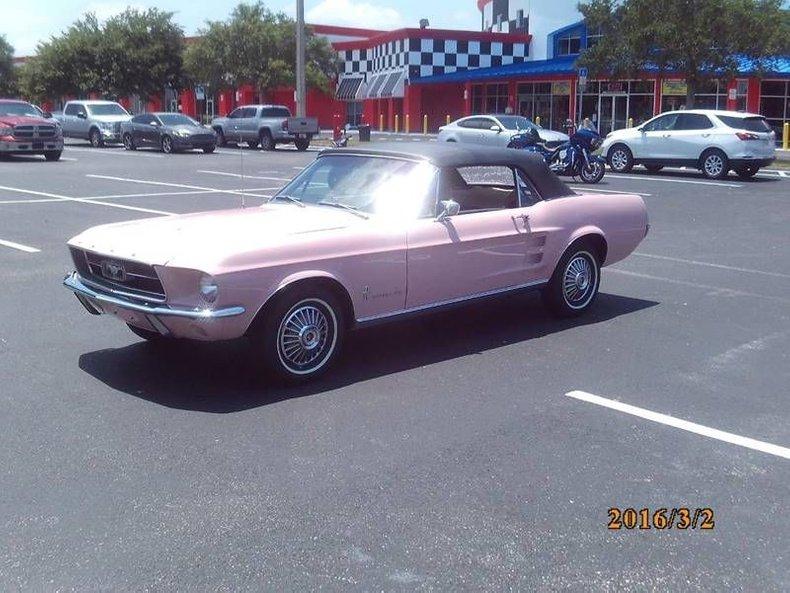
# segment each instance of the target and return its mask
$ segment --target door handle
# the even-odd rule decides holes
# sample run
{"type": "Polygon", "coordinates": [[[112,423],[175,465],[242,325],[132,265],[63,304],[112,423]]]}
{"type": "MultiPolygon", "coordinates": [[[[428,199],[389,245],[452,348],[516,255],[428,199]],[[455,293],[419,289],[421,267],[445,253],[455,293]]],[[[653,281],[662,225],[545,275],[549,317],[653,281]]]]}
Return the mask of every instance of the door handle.
{"type": "Polygon", "coordinates": [[[529,219],[529,215],[527,214],[522,214],[510,216],[514,222],[519,222],[517,221],[521,220],[526,228],[528,225],[529,219]]]}
{"type": "Polygon", "coordinates": [[[706,138],[710,136],[710,133],[705,133],[701,135],[702,137],[706,138]]]}
{"type": "Polygon", "coordinates": [[[663,134],[662,137],[664,138],[668,138],[671,136],[668,134],[663,134]]]}

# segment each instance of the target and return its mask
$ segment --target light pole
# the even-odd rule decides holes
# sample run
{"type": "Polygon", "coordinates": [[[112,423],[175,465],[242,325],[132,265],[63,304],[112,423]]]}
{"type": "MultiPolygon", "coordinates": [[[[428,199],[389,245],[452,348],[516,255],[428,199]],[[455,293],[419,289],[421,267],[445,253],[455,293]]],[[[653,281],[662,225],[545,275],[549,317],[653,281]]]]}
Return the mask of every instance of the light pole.
{"type": "Polygon", "coordinates": [[[305,89],[306,85],[305,74],[305,45],[304,0],[297,0],[296,23],[296,95],[295,99],[296,105],[296,116],[301,117],[306,116],[306,108],[305,89]]]}

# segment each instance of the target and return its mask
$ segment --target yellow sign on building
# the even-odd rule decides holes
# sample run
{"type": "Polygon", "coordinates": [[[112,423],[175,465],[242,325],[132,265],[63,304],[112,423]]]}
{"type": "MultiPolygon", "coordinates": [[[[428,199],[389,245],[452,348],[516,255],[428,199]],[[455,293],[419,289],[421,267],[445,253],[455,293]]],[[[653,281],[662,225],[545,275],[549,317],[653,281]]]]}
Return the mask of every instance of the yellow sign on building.
{"type": "Polygon", "coordinates": [[[679,80],[666,80],[662,82],[662,95],[678,95],[685,96],[687,93],[687,85],[685,81],[679,80]]]}
{"type": "Polygon", "coordinates": [[[554,81],[552,84],[552,95],[570,95],[570,81],[554,81]]]}

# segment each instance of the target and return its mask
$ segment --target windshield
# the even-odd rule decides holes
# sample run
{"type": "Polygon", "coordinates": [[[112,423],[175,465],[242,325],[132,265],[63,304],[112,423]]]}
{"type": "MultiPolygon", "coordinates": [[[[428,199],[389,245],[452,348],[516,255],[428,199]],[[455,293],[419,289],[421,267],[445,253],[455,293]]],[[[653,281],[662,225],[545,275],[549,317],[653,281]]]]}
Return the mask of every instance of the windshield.
{"type": "Polygon", "coordinates": [[[124,109],[124,108],[117,104],[112,103],[110,104],[101,104],[87,105],[87,108],[91,115],[98,116],[111,116],[122,115],[124,116],[129,115],[124,109]]]}
{"type": "Polygon", "coordinates": [[[19,102],[19,103],[13,102],[15,103],[8,102],[10,103],[0,103],[0,115],[5,116],[19,116],[42,117],[43,113],[36,107],[31,104],[19,102]]]}
{"type": "Polygon", "coordinates": [[[435,207],[431,190],[435,176],[435,168],[427,163],[419,163],[402,159],[347,155],[328,155],[318,159],[272,199],[288,197],[306,204],[347,207],[363,213],[384,214],[402,219],[410,219],[433,211],[435,207]]]}
{"type": "Polygon", "coordinates": [[[513,130],[528,130],[534,127],[539,127],[524,116],[498,116],[497,118],[506,129],[513,130]]]}
{"type": "Polygon", "coordinates": [[[181,125],[196,126],[200,125],[194,120],[185,115],[176,113],[169,113],[165,114],[159,114],[158,117],[164,126],[177,126],[181,125]]]}

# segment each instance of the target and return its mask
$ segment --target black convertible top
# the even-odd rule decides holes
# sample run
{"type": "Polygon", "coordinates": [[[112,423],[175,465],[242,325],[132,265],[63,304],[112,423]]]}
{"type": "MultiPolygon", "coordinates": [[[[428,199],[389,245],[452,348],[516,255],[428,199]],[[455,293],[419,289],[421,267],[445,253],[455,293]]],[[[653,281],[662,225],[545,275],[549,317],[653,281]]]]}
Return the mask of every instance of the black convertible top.
{"type": "Polygon", "coordinates": [[[406,144],[400,143],[382,143],[370,148],[355,147],[351,148],[335,148],[322,151],[319,157],[333,154],[390,157],[427,161],[440,168],[479,166],[510,166],[520,168],[530,179],[542,198],[547,199],[575,195],[573,191],[550,170],[541,156],[524,150],[481,146],[466,144],[427,142],[406,144]]]}

